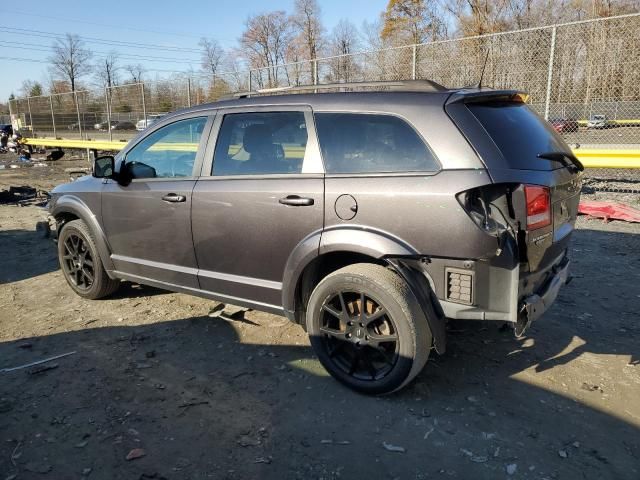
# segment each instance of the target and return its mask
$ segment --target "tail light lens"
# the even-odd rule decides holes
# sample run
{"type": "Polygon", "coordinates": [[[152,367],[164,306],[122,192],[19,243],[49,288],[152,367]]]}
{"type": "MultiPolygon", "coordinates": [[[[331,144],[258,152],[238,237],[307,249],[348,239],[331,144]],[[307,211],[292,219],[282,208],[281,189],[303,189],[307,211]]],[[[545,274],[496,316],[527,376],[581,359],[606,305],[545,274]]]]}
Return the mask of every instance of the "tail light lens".
{"type": "Polygon", "coordinates": [[[527,218],[527,230],[532,230],[544,227],[550,225],[551,221],[550,191],[548,187],[533,185],[525,185],[524,189],[525,191],[527,218]]]}

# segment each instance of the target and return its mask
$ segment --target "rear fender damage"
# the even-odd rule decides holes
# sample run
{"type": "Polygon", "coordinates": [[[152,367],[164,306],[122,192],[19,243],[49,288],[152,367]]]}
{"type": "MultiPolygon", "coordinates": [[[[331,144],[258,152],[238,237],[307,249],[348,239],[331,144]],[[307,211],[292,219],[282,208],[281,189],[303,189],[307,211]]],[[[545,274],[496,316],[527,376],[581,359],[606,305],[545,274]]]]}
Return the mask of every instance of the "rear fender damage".
{"type": "Polygon", "coordinates": [[[425,320],[429,326],[433,337],[433,346],[438,354],[444,354],[446,350],[446,320],[444,314],[434,293],[432,281],[426,275],[420,265],[423,261],[428,261],[427,257],[406,258],[396,257],[388,257],[384,259],[406,282],[420,305],[425,316],[425,320]]]}

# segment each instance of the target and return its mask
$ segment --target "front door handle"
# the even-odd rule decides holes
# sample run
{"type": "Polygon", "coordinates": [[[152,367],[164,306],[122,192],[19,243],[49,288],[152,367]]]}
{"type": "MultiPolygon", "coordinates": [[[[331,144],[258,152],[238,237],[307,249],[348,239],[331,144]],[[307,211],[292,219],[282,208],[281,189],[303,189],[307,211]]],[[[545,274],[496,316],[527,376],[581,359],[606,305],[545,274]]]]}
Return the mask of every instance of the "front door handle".
{"type": "Polygon", "coordinates": [[[310,206],[314,204],[314,199],[307,197],[301,197],[297,195],[289,195],[289,196],[279,199],[279,203],[284,205],[297,206],[310,206]]]}
{"type": "Polygon", "coordinates": [[[169,193],[169,194],[163,196],[162,199],[164,201],[174,203],[178,203],[185,202],[186,200],[186,196],[182,195],[178,195],[173,193],[169,193]]]}

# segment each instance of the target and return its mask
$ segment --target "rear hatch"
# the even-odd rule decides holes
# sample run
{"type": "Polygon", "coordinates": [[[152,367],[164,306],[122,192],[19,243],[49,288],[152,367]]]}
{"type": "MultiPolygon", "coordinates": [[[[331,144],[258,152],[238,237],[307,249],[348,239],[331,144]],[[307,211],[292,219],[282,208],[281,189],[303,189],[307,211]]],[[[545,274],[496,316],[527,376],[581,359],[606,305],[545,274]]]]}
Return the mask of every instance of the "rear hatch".
{"type": "Polygon", "coordinates": [[[561,259],[565,252],[577,215],[581,182],[582,166],[572,153],[571,149],[551,125],[539,116],[525,103],[526,97],[518,92],[510,91],[475,90],[452,95],[446,107],[448,113],[478,153],[495,183],[509,185],[512,207],[510,214],[517,225],[521,260],[529,271],[534,272],[546,269],[561,259]]]}

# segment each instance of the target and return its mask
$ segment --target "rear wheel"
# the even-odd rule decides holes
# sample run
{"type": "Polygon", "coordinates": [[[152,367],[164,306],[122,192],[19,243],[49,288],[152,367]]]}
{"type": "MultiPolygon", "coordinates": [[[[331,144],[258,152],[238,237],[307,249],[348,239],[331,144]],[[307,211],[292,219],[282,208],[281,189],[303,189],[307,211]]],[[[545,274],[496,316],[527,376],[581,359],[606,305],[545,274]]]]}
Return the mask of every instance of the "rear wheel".
{"type": "Polygon", "coordinates": [[[101,261],[95,242],[87,225],[81,220],[74,220],[64,225],[58,239],[58,254],[60,266],[69,285],[79,296],[89,299],[98,299],[109,295],[116,291],[120,282],[109,278],[101,261]]]}
{"type": "Polygon", "coordinates": [[[397,274],[381,266],[372,264],[356,264],[341,269],[325,277],[314,290],[309,301],[307,311],[307,327],[312,345],[320,362],[334,378],[353,389],[364,393],[375,394],[389,393],[401,388],[411,381],[422,369],[427,360],[432,341],[432,335],[423,313],[408,286],[397,274]]]}

